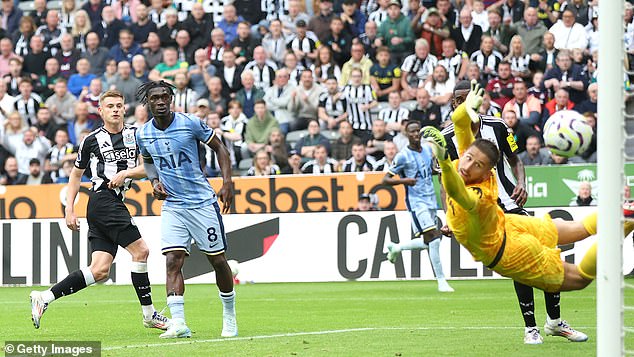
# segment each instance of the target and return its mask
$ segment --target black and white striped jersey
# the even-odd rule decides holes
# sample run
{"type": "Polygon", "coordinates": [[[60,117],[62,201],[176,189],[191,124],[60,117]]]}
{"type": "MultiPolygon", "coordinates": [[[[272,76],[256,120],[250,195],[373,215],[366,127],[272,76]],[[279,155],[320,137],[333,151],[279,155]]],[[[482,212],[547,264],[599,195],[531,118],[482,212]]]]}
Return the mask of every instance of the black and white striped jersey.
{"type": "Polygon", "coordinates": [[[276,64],[272,61],[267,59],[264,64],[264,65],[260,67],[255,60],[251,61],[245,66],[245,70],[250,70],[253,72],[255,81],[254,85],[260,89],[265,90],[272,86],[275,78],[275,72],[278,68],[276,64]]]}
{"type": "MultiPolygon", "coordinates": [[[[125,125],[123,130],[119,133],[114,134],[109,132],[103,127],[98,128],[92,132],[81,142],[75,163],[75,167],[83,170],[89,167],[91,172],[92,190],[96,191],[108,189],[107,185],[114,176],[119,172],[127,169],[131,169],[137,166],[137,159],[139,152],[135,134],[137,128],[125,125]]],[[[123,194],[131,185],[132,179],[126,179],[123,186],[113,190],[119,197],[123,199],[123,194]]]]}
{"type": "Polygon", "coordinates": [[[530,59],[530,55],[529,54],[525,54],[524,56],[517,57],[515,56],[507,58],[508,61],[511,65],[511,71],[524,72],[528,70],[529,70],[530,59]]]}
{"type": "Polygon", "coordinates": [[[182,108],[178,111],[187,112],[185,113],[191,112],[194,107],[195,109],[195,102],[198,98],[198,94],[190,88],[186,88],[182,90],[174,90],[173,103],[176,108],[182,108]]]}
{"type": "MultiPolygon", "coordinates": [[[[499,194],[498,203],[505,212],[518,208],[516,202],[510,198],[516,185],[516,180],[509,162],[509,158],[516,158],[518,147],[515,141],[513,132],[504,121],[497,117],[480,115],[480,131],[476,137],[490,140],[499,148],[502,154],[499,161],[496,166],[496,174],[499,194]]],[[[451,160],[458,159],[457,142],[454,132],[454,126],[451,124],[441,132],[446,138],[448,152],[451,160]]]]}
{"type": "Polygon", "coordinates": [[[383,157],[382,159],[378,160],[374,163],[374,171],[383,172],[388,172],[393,163],[393,159],[392,161],[388,161],[387,157],[383,157]]]}
{"type": "Polygon", "coordinates": [[[462,63],[463,59],[469,59],[468,55],[464,52],[460,50],[456,50],[455,54],[450,57],[444,57],[438,60],[438,64],[439,64],[446,68],[449,74],[452,78],[456,79],[462,67],[462,63]]]}
{"type": "MultiPolygon", "coordinates": [[[[318,47],[320,43],[319,40],[313,32],[307,32],[305,37],[302,39],[296,36],[288,42],[287,47],[290,51],[298,50],[306,54],[311,53],[318,47]]],[[[313,61],[306,56],[298,62],[305,68],[309,68],[313,61]]]]}
{"type": "Polygon", "coordinates": [[[314,159],[307,162],[303,165],[301,169],[302,173],[307,174],[318,174],[323,173],[327,174],[331,173],[335,173],[338,163],[335,159],[327,158],[326,163],[322,166],[318,161],[314,159]]]}
{"type": "Polygon", "coordinates": [[[497,50],[493,50],[491,54],[484,54],[481,50],[477,50],[471,55],[470,60],[476,63],[480,69],[483,77],[488,81],[497,75],[497,71],[499,63],[503,60],[502,56],[497,50]],[[488,74],[485,74],[484,71],[485,67],[487,67],[492,71],[488,74]]]}
{"type": "Polygon", "coordinates": [[[344,97],[345,97],[348,104],[348,118],[354,129],[361,130],[372,130],[372,122],[371,115],[369,110],[362,110],[361,106],[372,103],[376,98],[375,93],[369,85],[362,85],[355,87],[351,85],[346,85],[343,90],[344,97]]]}
{"type": "Polygon", "coordinates": [[[377,24],[377,28],[380,27],[381,23],[388,19],[388,14],[387,10],[384,10],[380,8],[370,13],[368,17],[368,21],[372,21],[376,23],[377,24]]]}
{"type": "Polygon", "coordinates": [[[357,163],[353,156],[344,162],[342,172],[365,172],[374,170],[374,166],[376,162],[371,156],[367,156],[365,160],[361,163],[357,163]]]}
{"type": "Polygon", "coordinates": [[[281,16],[288,15],[289,11],[289,6],[290,0],[261,0],[261,8],[264,13],[266,13],[266,19],[270,21],[280,18],[281,16]]]}
{"type": "Polygon", "coordinates": [[[382,120],[386,123],[400,123],[403,119],[407,119],[409,116],[409,111],[407,108],[401,107],[395,109],[390,107],[388,107],[381,110],[378,115],[378,119],[382,120]]]}
{"type": "Polygon", "coordinates": [[[336,118],[345,113],[348,107],[348,104],[345,96],[341,96],[336,100],[334,100],[333,96],[326,92],[325,92],[320,95],[319,102],[319,106],[325,109],[327,115],[332,118],[336,118]]]}
{"type": "Polygon", "coordinates": [[[406,57],[401,67],[401,70],[408,73],[407,81],[412,86],[417,87],[425,81],[427,77],[432,75],[434,68],[438,63],[438,59],[432,54],[428,54],[426,58],[422,59],[415,54],[413,54],[406,57]]]}
{"type": "Polygon", "coordinates": [[[226,48],[224,46],[218,47],[214,46],[210,46],[210,48],[208,48],[208,53],[210,61],[214,66],[218,66],[222,64],[223,64],[222,59],[226,48]]]}
{"type": "Polygon", "coordinates": [[[68,143],[61,147],[61,148],[55,145],[50,149],[48,154],[46,158],[48,159],[51,165],[58,167],[58,169],[51,171],[51,178],[55,181],[59,177],[65,177],[67,176],[62,168],[63,162],[63,158],[67,155],[77,152],[75,147],[72,143],[68,143]]]}
{"type": "Polygon", "coordinates": [[[25,100],[22,95],[18,95],[15,99],[14,105],[14,109],[19,113],[24,123],[25,123],[29,126],[35,126],[37,122],[37,112],[44,103],[43,99],[39,95],[35,93],[31,93],[30,97],[25,100]]]}

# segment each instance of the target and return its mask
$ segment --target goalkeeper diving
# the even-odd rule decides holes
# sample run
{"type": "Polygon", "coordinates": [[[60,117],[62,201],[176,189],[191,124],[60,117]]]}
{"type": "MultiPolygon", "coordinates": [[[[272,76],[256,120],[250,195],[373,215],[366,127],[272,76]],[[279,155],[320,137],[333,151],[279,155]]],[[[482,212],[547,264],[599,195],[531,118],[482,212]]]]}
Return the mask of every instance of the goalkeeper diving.
{"type": "MultiPolygon", "coordinates": [[[[490,269],[501,275],[548,292],[566,291],[583,289],[595,279],[597,242],[589,249],[578,266],[561,260],[559,245],[577,242],[597,233],[597,214],[593,213],[580,221],[553,220],[548,214],[541,218],[510,214],[505,214],[498,204],[498,189],[493,169],[501,154],[493,142],[485,139],[475,139],[470,123],[479,121],[478,109],[482,102],[483,91],[474,80],[465,102],[458,106],[452,115],[458,147],[459,159],[452,162],[447,156],[445,138],[436,128],[428,127],[421,129],[422,136],[432,144],[432,148],[442,171],[441,180],[447,194],[447,222],[457,241],[467,249],[477,261],[481,261],[490,269]]],[[[634,222],[624,222],[625,237],[634,229],[634,222]]]]}

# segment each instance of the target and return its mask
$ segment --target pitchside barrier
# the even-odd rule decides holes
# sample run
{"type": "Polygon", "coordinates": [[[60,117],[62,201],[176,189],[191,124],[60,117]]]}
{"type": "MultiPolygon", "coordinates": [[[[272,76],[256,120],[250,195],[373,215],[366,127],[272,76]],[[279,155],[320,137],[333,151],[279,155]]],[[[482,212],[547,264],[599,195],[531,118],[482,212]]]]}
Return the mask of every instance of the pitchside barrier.
{"type": "MultiPolygon", "coordinates": [[[[310,282],[355,280],[370,281],[405,279],[433,279],[432,269],[426,251],[404,252],[395,265],[385,259],[385,246],[389,241],[398,242],[411,240],[410,215],[404,211],[375,211],[370,212],[288,213],[229,215],[224,216],[228,245],[227,257],[240,262],[238,278],[243,282],[310,282]]],[[[0,250],[2,285],[49,285],[59,281],[70,272],[89,264],[86,222],[82,219],[80,232],[70,232],[62,219],[24,219],[20,220],[0,220],[2,239],[0,250]]],[[[453,239],[443,238],[441,245],[441,257],[446,277],[458,279],[481,279],[500,278],[496,274],[474,261],[470,254],[453,239]]],[[[165,282],[165,260],[160,251],[161,217],[155,216],[134,219],[150,248],[149,271],[152,283],[161,284],[165,282]]],[[[184,273],[188,283],[214,283],[214,275],[204,255],[193,246],[192,254],[186,261],[184,273]]],[[[567,220],[580,219],[595,209],[590,207],[560,207],[529,210],[538,217],[547,213],[567,220]]],[[[120,249],[111,272],[110,281],[117,284],[130,284],[130,255],[120,249]]],[[[562,247],[562,259],[577,264],[595,238],[591,237],[584,241],[562,247]]],[[[629,272],[634,268],[634,254],[630,248],[624,254],[624,271],[629,272]]],[[[633,242],[630,236],[624,244],[631,247],[633,242]]],[[[439,216],[444,220],[444,213],[439,210],[439,216]]]]}
{"type": "MultiPolygon", "coordinates": [[[[351,174],[278,176],[256,178],[243,177],[234,179],[235,197],[230,213],[286,213],[350,211],[356,207],[359,193],[374,193],[378,196],[380,209],[388,211],[405,210],[403,186],[391,187],[379,185],[384,173],[353,173],[351,174]]],[[[566,166],[526,167],[526,186],[529,197],[526,208],[567,206],[575,200],[581,182],[586,181],[591,182],[593,195],[598,198],[597,175],[596,165],[564,165],[566,166]]],[[[0,186],[0,219],[29,218],[63,218],[66,190],[64,185],[41,185],[37,186],[0,186]]],[[[126,195],[126,203],[133,216],[151,216],[160,214],[161,202],[154,199],[151,194],[151,188],[148,182],[135,181],[126,195]]],[[[89,185],[85,184],[81,189],[76,206],[76,213],[81,217],[85,216],[85,210],[89,192],[89,185]]],[[[634,164],[626,164],[625,169],[627,186],[634,186],[634,164]]],[[[220,189],[221,179],[210,179],[213,188],[220,189]]]]}

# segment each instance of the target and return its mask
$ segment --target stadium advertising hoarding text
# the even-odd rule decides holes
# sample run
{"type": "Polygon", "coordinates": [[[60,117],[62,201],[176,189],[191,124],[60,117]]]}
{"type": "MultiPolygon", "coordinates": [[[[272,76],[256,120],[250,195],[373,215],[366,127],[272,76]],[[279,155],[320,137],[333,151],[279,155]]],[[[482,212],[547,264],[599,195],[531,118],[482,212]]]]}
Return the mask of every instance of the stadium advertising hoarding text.
{"type": "MultiPolygon", "coordinates": [[[[387,210],[405,210],[402,187],[392,187],[380,185],[384,173],[360,173],[355,174],[274,176],[270,177],[244,177],[234,178],[234,201],[231,209],[231,213],[286,213],[348,211],[356,208],[358,198],[361,193],[377,193],[381,208],[387,210]]],[[[63,218],[66,190],[65,185],[41,185],[37,186],[8,186],[0,187],[0,219],[17,218],[63,218]]],[[[148,181],[136,181],[127,193],[125,202],[133,216],[145,216],[160,215],[161,203],[152,197],[152,189],[148,181]]],[[[77,215],[85,218],[85,209],[90,190],[86,186],[81,188],[76,208],[77,215]]],[[[210,179],[213,187],[218,190],[222,183],[221,178],[210,179]]]]}
{"type": "MultiPolygon", "coordinates": [[[[401,259],[392,265],[385,259],[386,245],[389,241],[406,241],[410,239],[410,215],[403,211],[380,211],[376,212],[361,212],[273,214],[229,215],[224,217],[229,246],[227,257],[239,261],[239,277],[242,281],[265,282],[310,282],[360,280],[365,281],[407,279],[433,279],[433,273],[426,251],[404,252],[401,259]]],[[[49,285],[59,281],[71,271],[89,265],[89,249],[86,237],[86,221],[82,222],[82,232],[73,233],[65,227],[63,220],[0,220],[2,236],[0,250],[3,261],[0,267],[3,285],[49,285]]],[[[452,278],[495,278],[500,277],[473,260],[470,254],[454,240],[445,237],[441,244],[441,255],[445,276],[452,278]]],[[[149,269],[151,281],[157,284],[165,283],[165,259],[160,253],[160,217],[140,217],[135,219],[150,248],[149,269]]],[[[188,283],[210,283],[214,281],[214,275],[204,255],[194,251],[185,263],[184,273],[188,283]]],[[[112,281],[118,284],[130,284],[130,255],[122,251],[117,256],[111,274],[112,281]]],[[[550,212],[553,216],[568,219],[579,219],[592,212],[592,208],[565,208],[535,209],[534,214],[539,216],[550,212]]],[[[562,258],[569,262],[578,263],[594,238],[561,248],[562,258]]],[[[634,251],[625,248],[624,270],[628,272],[634,268],[634,251]]],[[[632,246],[631,235],[624,243],[626,247],[632,246]]]]}
{"type": "MultiPolygon", "coordinates": [[[[391,187],[380,185],[384,173],[360,173],[354,174],[280,176],[251,178],[243,177],[234,179],[235,199],[231,209],[231,213],[286,213],[350,211],[356,207],[358,197],[360,193],[376,193],[379,198],[379,206],[384,210],[405,210],[403,186],[391,187]]],[[[545,167],[526,167],[528,200],[526,208],[566,206],[575,200],[581,181],[591,182],[594,196],[599,198],[596,165],[564,165],[545,167]]],[[[66,189],[64,185],[40,185],[38,186],[0,186],[0,219],[17,218],[63,218],[66,189]]],[[[153,199],[149,182],[136,181],[126,196],[126,203],[133,216],[151,216],[160,214],[161,202],[153,199]]],[[[89,191],[88,186],[81,188],[76,211],[80,217],[84,217],[89,191]]],[[[626,169],[626,184],[634,187],[634,164],[627,164],[626,169]]],[[[211,179],[212,186],[217,189],[221,186],[221,179],[211,179]]]]}

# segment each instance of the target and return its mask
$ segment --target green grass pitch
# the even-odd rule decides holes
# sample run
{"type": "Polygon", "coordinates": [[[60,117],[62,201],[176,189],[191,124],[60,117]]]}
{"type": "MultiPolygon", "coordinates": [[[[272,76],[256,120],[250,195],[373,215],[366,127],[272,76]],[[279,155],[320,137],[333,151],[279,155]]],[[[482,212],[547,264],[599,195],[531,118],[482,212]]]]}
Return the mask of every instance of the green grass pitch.
{"type": "MultiPolygon", "coordinates": [[[[359,282],[333,283],[256,284],[237,286],[237,311],[240,334],[238,338],[223,339],[219,337],[221,328],[221,306],[215,285],[190,285],[186,287],[185,308],[187,322],[193,333],[192,339],[164,340],[158,338],[160,331],[143,328],[137,299],[131,286],[95,286],[53,303],[44,316],[40,330],[34,329],[30,320],[29,288],[0,288],[0,335],[3,340],[100,340],[105,356],[420,356],[594,356],[596,352],[596,284],[583,291],[562,294],[562,317],[575,327],[590,335],[587,343],[572,343],[560,337],[545,337],[544,345],[528,346],[523,344],[523,324],[510,279],[487,281],[451,281],[457,292],[450,294],[437,293],[435,281],[359,282]]],[[[542,292],[535,290],[537,324],[542,327],[546,317],[542,292]]],[[[153,286],[154,303],[158,309],[165,305],[164,286],[153,286]]],[[[625,326],[634,326],[634,312],[625,312],[625,326]]],[[[626,289],[625,303],[634,304],[634,289],[626,289]]],[[[626,347],[634,350],[634,334],[626,334],[626,347]]]]}

